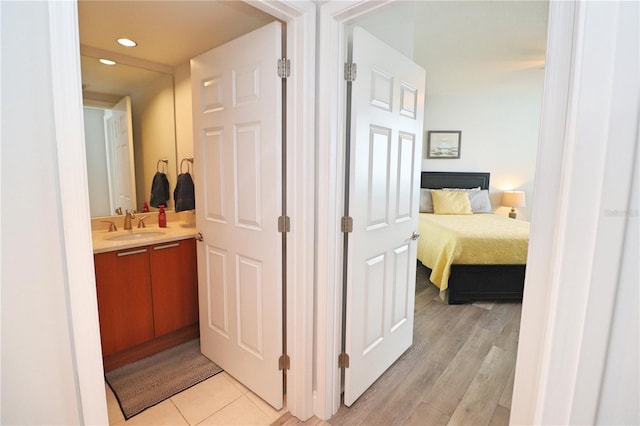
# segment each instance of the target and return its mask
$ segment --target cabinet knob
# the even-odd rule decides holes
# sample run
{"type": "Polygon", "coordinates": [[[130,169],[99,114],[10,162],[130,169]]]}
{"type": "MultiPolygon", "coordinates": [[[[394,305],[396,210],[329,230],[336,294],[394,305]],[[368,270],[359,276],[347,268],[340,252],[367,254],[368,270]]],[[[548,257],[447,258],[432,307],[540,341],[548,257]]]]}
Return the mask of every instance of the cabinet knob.
{"type": "Polygon", "coordinates": [[[196,235],[195,239],[198,241],[203,241],[204,239],[203,234],[199,232],[196,235]]]}

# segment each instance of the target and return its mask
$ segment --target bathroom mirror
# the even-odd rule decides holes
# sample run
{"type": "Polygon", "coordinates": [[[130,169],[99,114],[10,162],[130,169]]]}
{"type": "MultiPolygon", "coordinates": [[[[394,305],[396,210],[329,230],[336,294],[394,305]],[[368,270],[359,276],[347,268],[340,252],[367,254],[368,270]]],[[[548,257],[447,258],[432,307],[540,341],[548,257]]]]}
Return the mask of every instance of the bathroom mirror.
{"type": "MultiPolygon", "coordinates": [[[[144,201],[149,200],[152,179],[158,170],[166,173],[171,186],[176,183],[176,151],[174,101],[174,84],[172,75],[123,64],[107,65],[100,63],[98,58],[82,55],[81,59],[85,124],[85,136],[91,212],[91,217],[112,215],[118,207],[140,211],[144,201]],[[113,132],[124,131],[128,120],[132,134],[129,152],[124,145],[125,137],[121,137],[114,147],[113,132]],[[130,119],[113,110],[115,106],[128,102],[130,106],[130,119]]],[[[171,199],[168,208],[172,208],[171,199]]]]}

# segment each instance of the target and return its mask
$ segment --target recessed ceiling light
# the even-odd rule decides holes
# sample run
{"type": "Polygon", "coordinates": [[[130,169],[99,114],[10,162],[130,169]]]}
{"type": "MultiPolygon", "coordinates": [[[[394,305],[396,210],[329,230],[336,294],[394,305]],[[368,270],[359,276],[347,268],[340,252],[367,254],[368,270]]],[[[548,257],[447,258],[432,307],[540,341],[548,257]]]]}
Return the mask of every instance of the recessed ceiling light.
{"type": "Polygon", "coordinates": [[[120,44],[126,47],[134,47],[138,44],[136,42],[130,39],[126,38],[120,38],[116,41],[120,44]]]}
{"type": "Polygon", "coordinates": [[[116,65],[116,62],[112,60],[104,59],[99,59],[99,60],[102,64],[109,65],[116,65]]]}

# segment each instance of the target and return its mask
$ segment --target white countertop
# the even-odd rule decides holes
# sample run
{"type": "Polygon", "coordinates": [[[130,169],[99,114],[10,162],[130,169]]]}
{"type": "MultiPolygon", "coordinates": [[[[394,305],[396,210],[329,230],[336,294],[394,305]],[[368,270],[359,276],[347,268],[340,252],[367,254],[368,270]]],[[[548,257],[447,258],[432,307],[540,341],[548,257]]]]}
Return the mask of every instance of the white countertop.
{"type": "Polygon", "coordinates": [[[157,224],[149,225],[145,228],[135,228],[131,230],[120,230],[113,232],[109,232],[106,230],[94,230],[92,233],[93,249],[94,254],[120,250],[149,245],[162,243],[196,237],[197,232],[194,225],[182,222],[169,222],[166,228],[159,228],[157,224]],[[138,233],[152,233],[147,237],[141,235],[140,237],[128,240],[111,240],[110,238],[118,237],[138,233]],[[163,232],[163,235],[157,235],[158,232],[163,232]]]}

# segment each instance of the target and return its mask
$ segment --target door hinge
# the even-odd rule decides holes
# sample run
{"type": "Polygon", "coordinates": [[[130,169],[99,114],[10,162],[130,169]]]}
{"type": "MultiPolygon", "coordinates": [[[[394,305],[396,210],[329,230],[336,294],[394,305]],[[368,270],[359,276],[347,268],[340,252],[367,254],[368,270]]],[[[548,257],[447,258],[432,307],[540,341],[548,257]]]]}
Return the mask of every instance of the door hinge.
{"type": "Polygon", "coordinates": [[[346,353],[340,353],[338,359],[338,364],[339,368],[349,368],[349,355],[346,353]]]}
{"type": "Polygon", "coordinates": [[[346,216],[341,218],[341,232],[345,233],[349,233],[353,232],[353,221],[352,217],[346,216]]]}
{"type": "Polygon", "coordinates": [[[290,218],[287,216],[279,216],[278,219],[278,232],[284,232],[282,233],[290,232],[290,218]]]}
{"type": "Polygon", "coordinates": [[[291,69],[290,60],[285,58],[280,58],[282,59],[278,59],[278,76],[281,78],[285,79],[289,77],[291,73],[291,69]]]}
{"type": "Polygon", "coordinates": [[[286,354],[282,354],[279,358],[279,369],[280,371],[285,370],[289,370],[290,368],[290,357],[286,354]]]}
{"type": "Polygon", "coordinates": [[[357,72],[357,64],[353,63],[345,63],[344,73],[344,77],[347,82],[352,82],[356,80],[357,72]]]}

